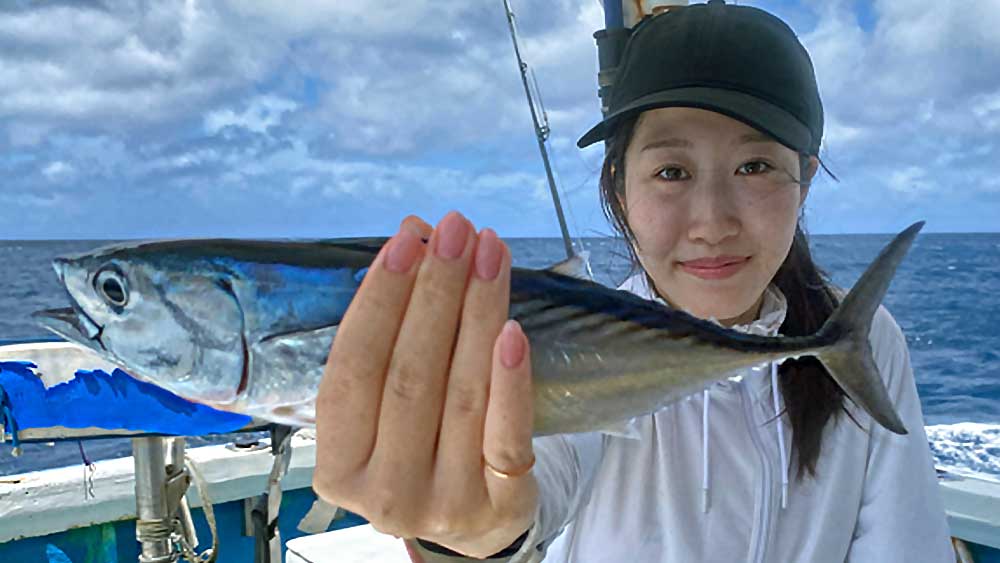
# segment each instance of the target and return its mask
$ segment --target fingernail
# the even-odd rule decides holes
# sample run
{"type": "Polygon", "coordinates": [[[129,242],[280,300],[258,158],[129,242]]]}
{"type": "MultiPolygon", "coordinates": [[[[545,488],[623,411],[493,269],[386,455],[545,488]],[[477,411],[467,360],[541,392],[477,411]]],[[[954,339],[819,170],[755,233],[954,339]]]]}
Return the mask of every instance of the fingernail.
{"type": "Polygon", "coordinates": [[[476,272],[479,278],[488,281],[495,279],[499,272],[501,266],[503,255],[502,245],[494,231],[487,228],[480,233],[476,254],[475,261],[476,272]]]}
{"type": "Polygon", "coordinates": [[[525,338],[520,326],[515,320],[508,320],[505,324],[501,332],[500,355],[501,364],[508,369],[516,368],[523,361],[525,353],[525,338]]]}
{"type": "Polygon", "coordinates": [[[385,258],[385,266],[387,270],[398,273],[408,272],[415,262],[419,255],[421,244],[419,237],[407,229],[403,229],[389,242],[390,246],[385,258]]]}
{"type": "Polygon", "coordinates": [[[400,223],[400,230],[407,230],[411,232],[419,238],[422,238],[423,232],[419,226],[424,222],[415,215],[409,215],[400,223]]]}
{"type": "Polygon", "coordinates": [[[435,251],[439,257],[450,259],[454,259],[460,256],[463,252],[468,241],[469,225],[467,221],[458,213],[453,211],[446,215],[437,226],[435,251]]]}

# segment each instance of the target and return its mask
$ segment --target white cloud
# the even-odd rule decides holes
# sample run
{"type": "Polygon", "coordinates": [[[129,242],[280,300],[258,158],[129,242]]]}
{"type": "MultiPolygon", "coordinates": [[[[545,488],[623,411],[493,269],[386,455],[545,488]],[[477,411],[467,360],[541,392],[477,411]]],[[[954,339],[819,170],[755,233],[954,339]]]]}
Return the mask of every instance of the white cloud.
{"type": "Polygon", "coordinates": [[[248,103],[245,109],[239,111],[227,108],[211,111],[204,117],[204,128],[207,133],[214,134],[228,126],[240,127],[258,133],[265,133],[268,128],[281,122],[283,114],[293,111],[300,106],[295,101],[270,95],[256,97],[248,103]]]}
{"type": "Polygon", "coordinates": [[[1000,36],[994,32],[1000,24],[1000,2],[945,4],[931,0],[892,1],[880,0],[870,6],[875,24],[863,30],[851,5],[841,2],[825,3],[814,8],[818,19],[815,28],[801,36],[813,58],[826,112],[826,149],[843,168],[845,181],[871,181],[866,190],[879,189],[910,197],[947,189],[959,182],[965,190],[987,192],[986,183],[977,180],[999,172],[992,160],[972,157],[972,150],[988,143],[1000,128],[1000,74],[982,70],[1000,67],[1000,36]],[[924,169],[928,162],[937,162],[937,167],[924,169]]]}
{"type": "Polygon", "coordinates": [[[0,56],[0,117],[17,115],[18,121],[105,127],[112,124],[128,129],[140,124],[184,118],[226,91],[263,77],[279,58],[282,51],[262,42],[215,9],[213,4],[189,0],[154,3],[123,2],[112,10],[85,6],[51,6],[5,14],[0,20],[0,30],[11,34],[4,38],[19,48],[3,50],[0,56]]]}
{"type": "MultiPolygon", "coordinates": [[[[299,2],[291,4],[175,0],[157,3],[123,2],[113,10],[84,5],[50,6],[18,10],[0,17],[0,29],[17,48],[0,50],[0,124],[12,144],[33,145],[49,131],[106,131],[125,136],[151,134],[149,123],[170,128],[194,121],[211,134],[230,124],[261,133],[290,113],[299,114],[288,124],[305,137],[322,138],[331,154],[346,151],[378,155],[411,153],[476,142],[495,143],[530,128],[501,4],[387,0],[363,3],[299,2]],[[240,93],[258,91],[269,80],[278,88],[249,97],[240,93]],[[304,88],[312,88],[316,98],[299,101],[304,88]],[[246,106],[232,107],[232,97],[247,99],[246,106]]],[[[600,23],[600,10],[595,1],[518,2],[524,52],[538,77],[555,126],[578,134],[596,114],[596,55],[591,34],[600,23]]]]}
{"type": "Polygon", "coordinates": [[[72,175],[75,171],[72,166],[62,161],[56,161],[50,163],[42,169],[42,174],[51,181],[58,181],[72,175]]]}
{"type": "Polygon", "coordinates": [[[990,93],[977,96],[972,101],[971,109],[973,113],[979,121],[984,130],[989,131],[1000,131],[1000,91],[990,93]]]}
{"type": "Polygon", "coordinates": [[[825,3],[817,11],[819,21],[816,28],[802,37],[813,58],[827,110],[846,124],[888,127],[917,118],[927,120],[937,127],[957,126],[968,132],[975,126],[968,118],[971,98],[985,94],[996,94],[1000,89],[1000,75],[982,70],[1000,66],[1000,36],[994,32],[1000,24],[1000,4],[993,2],[976,2],[961,5],[944,5],[933,0],[911,0],[905,3],[889,0],[879,0],[872,6],[876,19],[874,30],[863,31],[853,12],[839,3],[825,3]],[[953,122],[956,114],[967,116],[959,123],[953,122]]]}
{"type": "MultiPolygon", "coordinates": [[[[266,2],[170,0],[155,3],[121,0],[111,9],[68,3],[26,4],[0,13],[0,171],[10,180],[0,186],[0,198],[12,203],[9,194],[39,189],[33,209],[54,201],[103,201],[128,208],[134,224],[177,221],[160,215],[172,200],[190,224],[227,224],[234,207],[285,227],[273,209],[308,214],[323,206],[362,206],[370,212],[474,206],[532,227],[529,217],[551,217],[551,207],[501,3],[378,0],[371,2],[266,2]]],[[[845,183],[827,208],[834,218],[875,201],[930,202],[944,188],[960,187],[963,194],[997,194],[1000,74],[987,71],[1000,65],[1000,4],[995,2],[943,3],[936,0],[878,1],[871,5],[872,24],[859,25],[854,1],[839,0],[801,7],[783,4],[812,55],[826,106],[825,158],[845,183]]],[[[514,3],[523,53],[536,75],[552,129],[550,147],[560,186],[592,221],[584,229],[606,231],[594,194],[602,149],[576,150],[576,138],[599,118],[594,31],[604,25],[598,0],[519,0],[514,3]]],[[[350,218],[363,223],[361,210],[350,218]]]]}

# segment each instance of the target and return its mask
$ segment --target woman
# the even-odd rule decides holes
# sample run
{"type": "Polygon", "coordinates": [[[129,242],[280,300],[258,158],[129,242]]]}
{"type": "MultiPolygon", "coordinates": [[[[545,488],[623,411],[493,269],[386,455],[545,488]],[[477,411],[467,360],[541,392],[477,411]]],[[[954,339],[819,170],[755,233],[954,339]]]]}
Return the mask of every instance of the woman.
{"type": "MultiPolygon", "coordinates": [[[[953,561],[905,340],[889,313],[880,308],[870,334],[876,365],[910,435],[892,435],[852,405],[817,362],[807,359],[749,371],[694,398],[633,421],[630,431],[531,438],[531,379],[528,342],[514,321],[506,322],[510,253],[489,228],[477,234],[469,222],[453,212],[434,229],[409,217],[370,270],[334,343],[318,404],[319,451],[314,487],[326,499],[366,516],[382,532],[422,539],[423,550],[520,561],[879,561],[953,561]],[[351,434],[333,430],[350,424],[351,434]]],[[[601,188],[605,208],[629,242],[643,273],[627,281],[622,288],[735,328],[760,334],[812,334],[832,312],[838,298],[813,265],[798,219],[817,168],[824,116],[809,56],[785,23],[760,10],[714,2],[668,12],[645,21],[635,30],[624,53],[608,116],[582,138],[579,145],[607,141],[601,188]]]]}

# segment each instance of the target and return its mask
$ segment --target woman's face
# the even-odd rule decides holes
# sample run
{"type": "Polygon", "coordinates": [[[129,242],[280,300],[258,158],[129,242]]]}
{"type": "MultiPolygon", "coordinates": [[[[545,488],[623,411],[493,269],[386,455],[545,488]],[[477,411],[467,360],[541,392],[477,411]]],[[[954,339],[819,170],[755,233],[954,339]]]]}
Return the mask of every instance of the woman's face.
{"type": "MultiPolygon", "coordinates": [[[[795,231],[799,211],[809,188],[799,186],[799,154],[747,125],[718,113],[694,108],[661,108],[642,113],[625,154],[626,187],[624,205],[628,223],[636,238],[638,257],[662,296],[674,306],[701,318],[715,318],[726,324],[743,324],[756,318],[764,292],[789,251],[795,231]]],[[[810,180],[818,161],[811,160],[806,180],[810,180]]]]}

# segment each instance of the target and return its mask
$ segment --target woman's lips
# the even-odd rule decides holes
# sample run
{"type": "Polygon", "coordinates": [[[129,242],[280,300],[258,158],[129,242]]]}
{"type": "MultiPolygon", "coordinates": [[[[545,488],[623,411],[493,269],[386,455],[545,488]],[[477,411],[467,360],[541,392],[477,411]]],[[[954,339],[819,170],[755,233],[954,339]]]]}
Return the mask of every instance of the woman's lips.
{"type": "Polygon", "coordinates": [[[702,279],[713,280],[723,279],[731,277],[744,267],[751,257],[729,256],[714,257],[702,258],[679,262],[680,267],[686,272],[702,279]]]}

